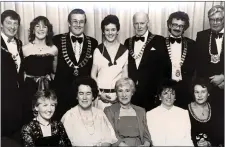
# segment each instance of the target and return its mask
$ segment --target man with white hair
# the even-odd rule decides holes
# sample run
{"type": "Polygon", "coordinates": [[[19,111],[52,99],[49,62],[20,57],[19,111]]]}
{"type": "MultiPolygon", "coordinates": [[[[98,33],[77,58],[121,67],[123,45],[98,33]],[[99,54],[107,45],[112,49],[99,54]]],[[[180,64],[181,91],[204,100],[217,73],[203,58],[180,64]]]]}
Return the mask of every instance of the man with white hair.
{"type": "Polygon", "coordinates": [[[149,21],[149,17],[147,13],[141,12],[136,12],[133,17],[133,24],[135,32],[135,36],[130,38],[126,39],[124,45],[128,48],[129,52],[128,63],[128,76],[135,82],[136,86],[136,92],[132,99],[132,103],[136,105],[140,106],[144,108],[148,111],[154,108],[155,104],[155,97],[158,85],[163,78],[164,74],[164,68],[165,52],[165,41],[164,37],[157,35],[151,33],[148,29],[149,21]]]}
{"type": "Polygon", "coordinates": [[[211,8],[208,12],[209,23],[210,25],[210,29],[202,31],[197,33],[196,46],[196,58],[198,59],[196,71],[197,71],[197,77],[200,77],[209,78],[213,87],[210,93],[211,99],[211,104],[215,111],[218,116],[219,120],[217,121],[218,123],[217,127],[218,126],[219,128],[217,133],[219,139],[220,137],[223,142],[224,112],[224,7],[220,5],[216,5],[211,8]]]}

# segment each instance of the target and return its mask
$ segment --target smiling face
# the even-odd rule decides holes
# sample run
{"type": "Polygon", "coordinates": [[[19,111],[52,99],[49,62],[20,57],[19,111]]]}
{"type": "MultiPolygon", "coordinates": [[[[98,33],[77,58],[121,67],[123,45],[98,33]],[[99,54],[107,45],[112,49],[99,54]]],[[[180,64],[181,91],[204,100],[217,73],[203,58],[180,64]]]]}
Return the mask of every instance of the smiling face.
{"type": "Polygon", "coordinates": [[[179,18],[179,20],[175,18],[174,19],[173,17],[172,22],[169,26],[170,32],[174,37],[179,37],[183,34],[184,30],[185,21],[180,20],[179,18]]]}
{"type": "Polygon", "coordinates": [[[208,91],[206,87],[205,88],[200,85],[195,85],[194,88],[194,92],[195,102],[198,104],[202,104],[206,103],[209,95],[208,91]]]}
{"type": "Polygon", "coordinates": [[[129,105],[131,100],[131,98],[133,94],[132,89],[131,91],[131,86],[128,84],[126,84],[118,87],[116,92],[118,99],[120,103],[120,104],[125,105],[129,105]]]}
{"type": "Polygon", "coordinates": [[[224,14],[222,12],[218,12],[209,17],[209,22],[211,30],[215,32],[220,32],[224,27],[224,14]]]}
{"type": "Polygon", "coordinates": [[[71,32],[76,36],[78,36],[82,34],[83,32],[84,34],[85,20],[85,15],[83,14],[72,14],[70,18],[70,22],[69,26],[70,32],[71,32]]]}
{"type": "Polygon", "coordinates": [[[56,105],[56,101],[52,100],[53,99],[39,98],[37,102],[37,106],[35,106],[35,109],[38,113],[38,117],[40,117],[46,120],[50,120],[53,115],[55,111],[56,105]]]}
{"type": "Polygon", "coordinates": [[[80,85],[78,88],[77,98],[79,103],[79,106],[83,109],[85,110],[90,108],[92,106],[92,102],[94,99],[92,92],[91,87],[87,85],[80,85]]]}
{"type": "Polygon", "coordinates": [[[148,20],[149,22],[147,15],[144,13],[139,13],[135,14],[135,15],[133,19],[133,25],[135,30],[135,34],[138,36],[143,36],[146,32],[148,29],[148,20]]]}
{"type": "Polygon", "coordinates": [[[114,42],[116,39],[118,32],[115,24],[109,23],[111,24],[109,24],[105,26],[104,27],[104,35],[107,41],[110,42],[114,42]]]}
{"type": "Polygon", "coordinates": [[[35,38],[39,40],[44,40],[46,37],[48,33],[48,27],[42,22],[44,21],[39,21],[41,22],[37,22],[39,23],[35,25],[34,30],[35,38]]]}
{"type": "Polygon", "coordinates": [[[165,88],[165,90],[164,88],[160,96],[161,101],[162,105],[164,105],[166,107],[172,107],[174,103],[175,99],[175,91],[173,89],[169,88],[165,88]]]}
{"type": "Polygon", "coordinates": [[[19,24],[18,20],[13,20],[9,15],[8,18],[7,16],[3,22],[2,27],[2,31],[7,37],[11,39],[12,38],[16,35],[18,30],[19,24]]]}

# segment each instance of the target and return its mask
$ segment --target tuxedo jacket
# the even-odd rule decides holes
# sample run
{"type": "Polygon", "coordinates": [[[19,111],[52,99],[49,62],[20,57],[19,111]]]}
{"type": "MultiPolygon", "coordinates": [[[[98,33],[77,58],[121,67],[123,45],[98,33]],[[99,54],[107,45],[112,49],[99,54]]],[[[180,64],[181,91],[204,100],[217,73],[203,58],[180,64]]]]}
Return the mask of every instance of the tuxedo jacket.
{"type": "MultiPolygon", "coordinates": [[[[75,103],[74,104],[75,99],[70,92],[73,81],[78,77],[73,75],[74,71],[74,69],[68,65],[63,55],[62,48],[62,37],[65,36],[66,38],[66,48],[68,55],[69,59],[77,66],[79,63],[83,61],[86,55],[87,50],[88,46],[88,42],[87,38],[89,38],[91,42],[91,52],[89,58],[88,56],[88,61],[86,65],[85,66],[78,69],[79,75],[77,76],[90,76],[90,74],[93,62],[93,52],[95,48],[96,48],[98,44],[97,40],[91,37],[84,35],[83,46],[79,62],[77,63],[73,49],[71,42],[70,36],[70,32],[65,34],[61,34],[54,36],[53,41],[54,43],[58,49],[58,63],[56,73],[55,75],[54,86],[56,90],[56,94],[58,95],[59,99],[59,101],[64,101],[62,102],[67,104],[65,105],[71,105],[71,107],[73,107],[75,103]]],[[[64,108],[67,109],[69,108],[64,108]]]]}
{"type": "MultiPolygon", "coordinates": [[[[197,69],[197,76],[207,78],[214,75],[224,74],[224,45],[222,45],[222,48],[220,56],[220,62],[215,64],[210,62],[211,58],[209,52],[209,45],[211,29],[209,29],[197,33],[196,43],[196,47],[197,69]]],[[[212,37],[211,47],[212,49],[210,50],[214,51],[217,49],[215,37],[212,37]]],[[[224,43],[224,40],[223,41],[224,43]]]]}
{"type": "MultiPolygon", "coordinates": [[[[155,35],[153,39],[147,44],[144,50],[138,69],[136,67],[135,59],[131,56],[130,51],[131,50],[134,50],[134,45],[135,41],[134,40],[135,35],[131,38],[126,39],[124,45],[129,49],[128,64],[128,75],[136,84],[137,92],[142,93],[143,96],[146,95],[146,97],[155,95],[159,84],[164,79],[166,63],[165,56],[166,58],[165,51],[165,41],[164,37],[157,35],[155,35]],[[129,40],[132,39],[132,44],[130,49],[129,48],[129,40]]],[[[151,32],[148,32],[148,38],[150,34],[151,36],[151,32]]]]}
{"type": "MultiPolygon", "coordinates": [[[[22,87],[24,79],[23,78],[23,68],[22,64],[21,64],[19,72],[17,72],[16,65],[12,57],[12,55],[9,51],[3,38],[1,36],[1,69],[2,67],[1,74],[1,100],[2,120],[2,130],[3,128],[2,136],[9,136],[16,132],[14,131],[19,131],[22,119],[22,106],[23,102],[22,91],[22,87]]],[[[21,59],[21,63],[23,62],[22,43],[19,39],[15,38],[14,38],[16,42],[18,51],[19,54],[21,59]]]]}
{"type": "MultiPolygon", "coordinates": [[[[195,65],[197,61],[196,62],[195,51],[195,41],[186,37],[183,37],[182,42],[182,50],[181,55],[184,51],[184,47],[183,42],[184,38],[187,42],[187,53],[182,66],[181,65],[182,82],[183,84],[184,82],[186,86],[187,83],[190,83],[194,75],[195,69],[195,65]]],[[[171,79],[172,68],[172,64],[167,47],[166,46],[167,58],[167,68],[166,77],[168,77],[168,79],[171,79]]]]}

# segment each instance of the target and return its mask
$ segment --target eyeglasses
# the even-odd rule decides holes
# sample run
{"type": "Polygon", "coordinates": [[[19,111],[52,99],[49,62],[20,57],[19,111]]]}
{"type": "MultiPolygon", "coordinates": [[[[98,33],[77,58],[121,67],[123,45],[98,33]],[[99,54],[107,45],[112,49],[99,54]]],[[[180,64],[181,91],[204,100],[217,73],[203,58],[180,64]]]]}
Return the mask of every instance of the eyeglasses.
{"type": "Polygon", "coordinates": [[[175,28],[179,27],[179,29],[183,29],[184,27],[184,25],[180,25],[173,23],[172,22],[172,27],[175,28]]]}
{"type": "Polygon", "coordinates": [[[224,18],[214,18],[216,19],[209,18],[209,20],[211,23],[216,22],[217,23],[221,23],[222,22],[224,18]]]}

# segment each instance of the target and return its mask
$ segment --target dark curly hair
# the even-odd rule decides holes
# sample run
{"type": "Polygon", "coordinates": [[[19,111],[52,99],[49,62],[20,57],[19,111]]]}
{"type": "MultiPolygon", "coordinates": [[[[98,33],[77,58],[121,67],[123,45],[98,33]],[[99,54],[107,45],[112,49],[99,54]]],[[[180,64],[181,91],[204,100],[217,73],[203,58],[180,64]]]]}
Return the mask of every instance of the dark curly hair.
{"type": "Polygon", "coordinates": [[[167,26],[169,30],[170,33],[171,30],[169,29],[169,25],[173,24],[172,23],[172,21],[175,17],[175,19],[185,21],[184,31],[186,31],[189,27],[190,23],[189,22],[189,17],[187,13],[180,11],[176,11],[178,12],[175,12],[171,14],[170,15],[167,21],[167,26]]]}
{"type": "Polygon", "coordinates": [[[34,29],[36,25],[40,22],[41,22],[45,23],[43,24],[47,26],[48,30],[46,38],[46,45],[48,46],[52,46],[53,44],[53,43],[52,39],[54,34],[53,31],[53,27],[51,23],[49,22],[48,18],[47,18],[44,16],[39,16],[35,18],[34,18],[32,22],[30,23],[30,27],[29,42],[31,42],[32,43],[35,39],[34,29]]]}
{"type": "Polygon", "coordinates": [[[38,100],[40,99],[44,99],[56,101],[55,102],[57,106],[57,98],[55,92],[52,90],[40,90],[36,92],[33,97],[32,102],[32,108],[34,116],[37,116],[37,112],[38,113],[35,109],[35,107],[39,105],[38,100]]]}
{"type": "Polygon", "coordinates": [[[20,18],[19,14],[12,10],[5,10],[1,15],[1,23],[3,24],[4,21],[6,17],[9,17],[14,20],[18,20],[18,24],[20,25],[21,18],[20,18]]]}
{"type": "Polygon", "coordinates": [[[105,29],[105,26],[111,23],[111,24],[115,24],[118,32],[120,29],[120,23],[118,17],[115,15],[109,15],[107,16],[102,20],[101,25],[101,29],[103,33],[105,29]]]}
{"type": "Polygon", "coordinates": [[[74,81],[73,82],[72,88],[71,91],[72,89],[72,93],[76,98],[78,94],[78,89],[80,85],[86,85],[91,87],[92,94],[95,100],[97,97],[99,92],[97,84],[95,80],[88,76],[83,76],[85,77],[79,77],[74,81]]]}
{"type": "Polygon", "coordinates": [[[87,19],[85,11],[81,9],[74,9],[69,13],[68,18],[68,22],[71,23],[71,15],[74,14],[84,14],[85,16],[85,24],[87,21],[87,19]]]}

